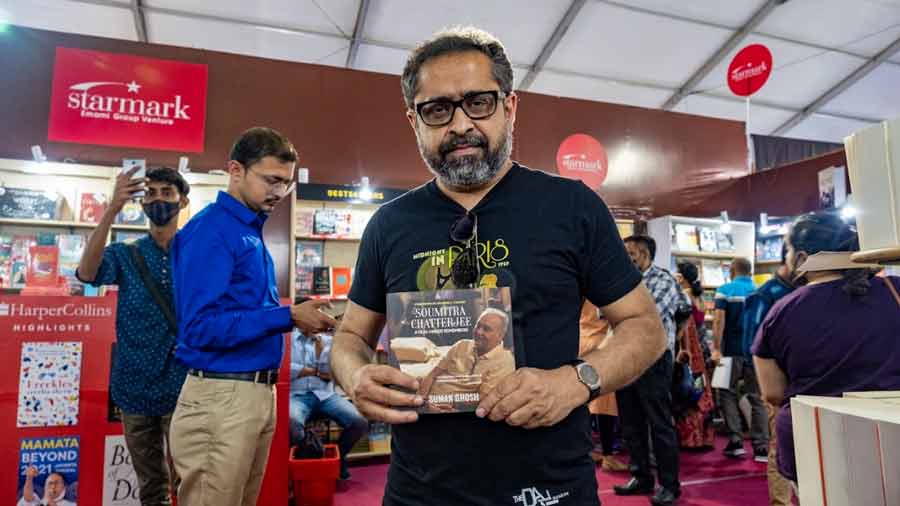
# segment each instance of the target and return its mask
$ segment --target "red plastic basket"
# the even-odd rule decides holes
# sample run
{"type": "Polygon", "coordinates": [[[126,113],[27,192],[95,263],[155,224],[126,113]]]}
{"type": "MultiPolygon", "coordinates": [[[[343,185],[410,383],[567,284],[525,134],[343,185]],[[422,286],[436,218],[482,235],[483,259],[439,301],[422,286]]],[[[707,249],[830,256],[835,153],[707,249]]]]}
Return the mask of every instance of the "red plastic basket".
{"type": "Polygon", "coordinates": [[[320,459],[300,459],[296,457],[297,447],[292,447],[289,459],[289,467],[290,477],[294,486],[295,506],[332,506],[337,480],[340,474],[340,453],[337,445],[327,444],[324,447],[324,457],[320,459]]]}

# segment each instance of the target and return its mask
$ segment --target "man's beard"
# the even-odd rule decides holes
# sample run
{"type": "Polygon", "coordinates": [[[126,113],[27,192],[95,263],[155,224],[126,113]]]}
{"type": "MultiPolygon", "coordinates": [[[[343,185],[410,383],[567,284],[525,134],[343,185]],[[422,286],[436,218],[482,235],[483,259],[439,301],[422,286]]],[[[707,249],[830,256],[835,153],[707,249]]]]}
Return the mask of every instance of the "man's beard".
{"type": "Polygon", "coordinates": [[[508,125],[496,149],[491,150],[488,141],[484,136],[476,132],[471,132],[466,135],[460,136],[453,134],[439,146],[437,152],[431,152],[422,144],[421,140],[417,135],[417,141],[420,153],[430,171],[446,185],[453,188],[477,188],[483,186],[492,180],[501,169],[512,152],[512,126],[508,125]],[[483,150],[484,155],[467,155],[450,159],[446,156],[452,151],[461,146],[475,147],[483,150]]]}

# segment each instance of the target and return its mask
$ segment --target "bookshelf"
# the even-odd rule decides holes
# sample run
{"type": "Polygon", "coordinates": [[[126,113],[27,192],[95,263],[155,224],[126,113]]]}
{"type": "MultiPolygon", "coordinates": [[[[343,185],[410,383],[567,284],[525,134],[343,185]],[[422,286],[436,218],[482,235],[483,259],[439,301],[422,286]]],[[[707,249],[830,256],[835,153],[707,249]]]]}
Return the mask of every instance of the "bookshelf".
{"type": "MultiPolygon", "coordinates": [[[[688,259],[727,262],[740,257],[755,262],[755,223],[749,222],[731,221],[730,241],[720,238],[722,222],[716,218],[711,219],[673,216],[665,216],[648,221],[648,234],[655,239],[657,246],[655,265],[674,272],[679,259],[688,259]],[[708,241],[701,240],[699,231],[694,247],[687,247],[684,235],[692,228],[706,231],[708,241]],[[713,240],[711,234],[715,234],[715,245],[710,244],[713,240]],[[681,244],[677,234],[682,231],[681,244]]],[[[704,285],[717,286],[721,283],[711,283],[703,280],[704,285]]]]}
{"type": "MultiPolygon", "coordinates": [[[[0,261],[0,289],[19,290],[24,283],[21,272],[31,261],[31,246],[57,246],[59,275],[69,280],[70,294],[81,295],[81,283],[74,278],[74,271],[89,236],[93,232],[111,194],[120,168],[116,166],[106,166],[7,159],[0,158],[0,261]]],[[[214,200],[218,191],[226,187],[229,178],[224,174],[184,173],[184,177],[191,186],[190,199],[192,204],[178,216],[180,227],[205,204],[214,200]]],[[[138,201],[127,204],[136,222],[143,218],[144,224],[113,223],[107,242],[117,240],[130,241],[150,230],[138,201]]]]}

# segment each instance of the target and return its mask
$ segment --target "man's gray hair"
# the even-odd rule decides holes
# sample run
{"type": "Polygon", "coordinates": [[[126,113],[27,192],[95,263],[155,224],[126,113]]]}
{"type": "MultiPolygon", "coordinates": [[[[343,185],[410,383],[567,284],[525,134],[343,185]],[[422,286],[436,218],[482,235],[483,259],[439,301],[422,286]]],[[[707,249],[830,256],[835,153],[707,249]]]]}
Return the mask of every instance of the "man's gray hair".
{"type": "Polygon", "coordinates": [[[494,308],[486,308],[481,314],[478,319],[479,323],[483,317],[487,315],[494,315],[500,317],[503,323],[503,329],[504,335],[507,331],[509,326],[509,316],[504,312],[498,309],[494,308]]]}
{"type": "Polygon", "coordinates": [[[513,82],[513,72],[512,65],[501,42],[493,35],[483,30],[469,26],[467,27],[454,27],[437,32],[429,39],[419,44],[411,53],[404,68],[401,78],[402,93],[407,107],[412,109],[414,105],[414,98],[418,91],[419,71],[426,62],[432,59],[446,54],[470,51],[478,51],[487,56],[492,62],[492,75],[503,93],[507,95],[512,92],[513,82]]]}

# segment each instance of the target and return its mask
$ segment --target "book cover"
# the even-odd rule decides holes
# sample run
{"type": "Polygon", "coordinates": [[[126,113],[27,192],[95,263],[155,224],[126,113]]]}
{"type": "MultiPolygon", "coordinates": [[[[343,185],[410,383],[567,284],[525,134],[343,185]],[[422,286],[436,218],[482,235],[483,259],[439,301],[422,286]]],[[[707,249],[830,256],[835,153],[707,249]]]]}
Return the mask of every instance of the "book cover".
{"type": "Polygon", "coordinates": [[[299,207],[296,211],[296,234],[302,236],[311,236],[314,232],[314,221],[316,209],[299,207]]]}
{"type": "Polygon", "coordinates": [[[320,267],[313,267],[313,283],[312,294],[317,295],[331,295],[331,276],[330,267],[326,266],[320,267]]]}
{"type": "Polygon", "coordinates": [[[705,252],[719,252],[719,245],[716,232],[714,229],[707,227],[698,227],[700,242],[700,249],[705,252]]]}
{"type": "Polygon", "coordinates": [[[358,238],[361,237],[368,223],[374,214],[374,211],[360,209],[358,210],[353,210],[351,215],[350,236],[358,238]]]}
{"type": "Polygon", "coordinates": [[[331,294],[335,297],[341,297],[346,296],[349,294],[352,281],[352,268],[348,267],[331,267],[331,294]]]}
{"type": "Polygon", "coordinates": [[[703,285],[715,287],[719,287],[725,283],[725,277],[722,268],[722,263],[717,260],[708,260],[704,259],[701,264],[702,268],[701,273],[702,281],[703,285]]]}
{"type": "Polygon", "coordinates": [[[59,219],[64,202],[63,197],[56,192],[18,188],[0,186],[0,217],[18,219],[29,219],[52,220],[59,219]]]}
{"type": "Polygon", "coordinates": [[[388,294],[386,336],[388,364],[420,380],[419,394],[426,398],[426,404],[416,410],[423,413],[471,412],[478,406],[482,396],[515,370],[514,339],[511,321],[511,295],[508,287],[462,290],[450,290],[394,293],[388,294]]]}
{"type": "Polygon", "coordinates": [[[82,342],[23,342],[22,346],[20,366],[17,427],[41,427],[78,425],[82,342]]]}
{"type": "Polygon", "coordinates": [[[335,209],[324,208],[315,210],[314,217],[314,227],[313,231],[315,235],[336,235],[338,215],[335,209]]]}
{"type": "Polygon", "coordinates": [[[352,236],[353,228],[352,224],[353,220],[354,211],[347,209],[342,210],[338,210],[336,214],[335,226],[335,230],[334,234],[339,237],[348,237],[352,236]]]}
{"type": "Polygon", "coordinates": [[[26,271],[26,286],[57,286],[59,275],[59,250],[57,246],[40,246],[36,245],[29,248],[29,260],[26,271]]]}
{"type": "Polygon", "coordinates": [[[108,199],[105,193],[86,193],[81,194],[79,217],[79,222],[90,223],[98,223],[108,206],[108,199]]]}
{"type": "Polygon", "coordinates": [[[676,241],[678,250],[688,252],[699,252],[699,238],[696,226],[683,224],[674,224],[676,241]]]}
{"type": "Polygon", "coordinates": [[[139,484],[123,435],[107,435],[105,438],[102,506],[141,506],[139,498],[139,484]]]}
{"type": "Polygon", "coordinates": [[[147,220],[140,203],[135,201],[128,201],[117,215],[115,220],[116,224],[125,225],[147,225],[147,220]]]}
{"type": "Polygon", "coordinates": [[[314,275],[313,268],[322,266],[324,250],[324,243],[321,241],[310,241],[298,240],[296,244],[295,275],[295,288],[297,295],[306,296],[313,294],[313,283],[314,275]]]}
{"type": "Polygon", "coordinates": [[[846,167],[829,167],[818,172],[819,200],[819,209],[830,209],[840,207],[845,204],[847,199],[846,167]]]}
{"type": "Polygon", "coordinates": [[[148,234],[143,232],[127,231],[116,231],[114,237],[114,242],[131,243],[143,237],[148,234]]]}
{"type": "Polygon", "coordinates": [[[77,506],[78,502],[79,478],[80,436],[67,435],[50,437],[21,438],[19,448],[17,493],[14,504],[55,505],[62,501],[77,506]],[[30,478],[30,487],[25,487],[30,478]]]}
{"type": "Polygon", "coordinates": [[[720,231],[715,231],[716,238],[718,245],[718,251],[725,253],[732,253],[736,251],[733,234],[720,231]]]}

